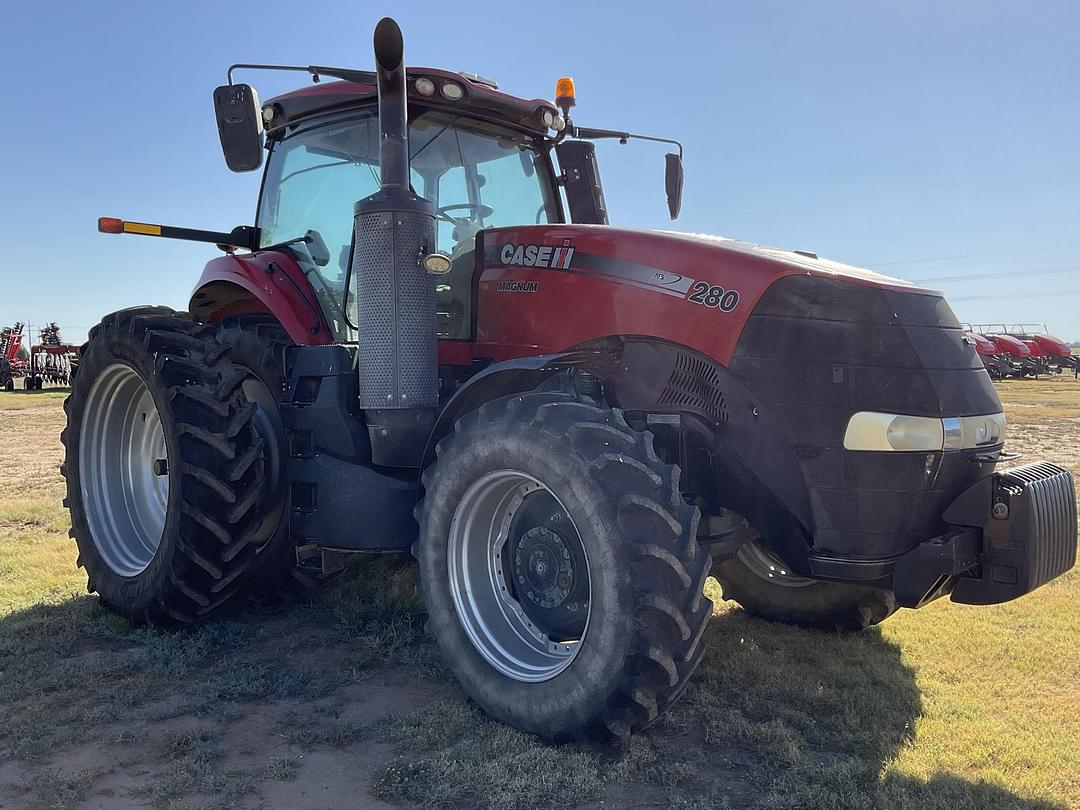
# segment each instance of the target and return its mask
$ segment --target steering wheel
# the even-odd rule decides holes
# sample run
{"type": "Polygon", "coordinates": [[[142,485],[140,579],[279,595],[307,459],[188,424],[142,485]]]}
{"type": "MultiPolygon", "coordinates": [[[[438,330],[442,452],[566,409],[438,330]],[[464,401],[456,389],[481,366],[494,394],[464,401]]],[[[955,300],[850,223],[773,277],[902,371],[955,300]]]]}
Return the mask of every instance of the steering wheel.
{"type": "Polygon", "coordinates": [[[483,219],[489,217],[494,214],[494,209],[489,206],[481,204],[465,203],[461,203],[438,207],[435,218],[444,220],[454,225],[459,225],[467,222],[471,219],[483,219]],[[451,217],[448,212],[456,210],[465,210],[476,213],[474,217],[451,217]]]}

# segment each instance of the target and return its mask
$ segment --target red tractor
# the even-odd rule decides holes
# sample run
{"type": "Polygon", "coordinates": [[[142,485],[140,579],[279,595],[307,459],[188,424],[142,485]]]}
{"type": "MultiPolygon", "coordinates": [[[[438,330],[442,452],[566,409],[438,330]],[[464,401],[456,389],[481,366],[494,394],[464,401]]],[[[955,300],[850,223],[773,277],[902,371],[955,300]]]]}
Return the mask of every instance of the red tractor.
{"type": "MultiPolygon", "coordinates": [[[[464,690],[494,717],[549,740],[627,734],[646,726],[676,700],[700,660],[712,606],[702,587],[712,573],[728,598],[765,619],[833,629],[859,629],[946,595],[963,604],[1000,603],[1028,592],[1074,566],[1077,506],[1070,472],[1044,461],[1002,471],[1006,420],[989,376],[940,293],[797,251],[774,249],[719,238],[609,227],[593,140],[638,138],[633,133],[580,127],[571,121],[573,82],[559,80],[556,103],[513,97],[479,76],[404,66],[401,31],[387,18],[374,31],[376,71],[308,67],[314,78],[337,78],[259,104],[250,86],[230,82],[213,93],[226,163],[235,171],[255,170],[268,157],[254,225],[210,232],[105,218],[100,230],[206,241],[226,252],[208,263],[185,312],[147,306],[109,314],[89,333],[67,403],[65,476],[78,559],[105,605],[137,622],[187,624],[209,616],[241,590],[290,578],[311,581],[339,567],[347,552],[413,552],[434,638],[464,690]]],[[[682,186],[681,148],[666,156],[668,208],[678,215],[682,186]]]]}

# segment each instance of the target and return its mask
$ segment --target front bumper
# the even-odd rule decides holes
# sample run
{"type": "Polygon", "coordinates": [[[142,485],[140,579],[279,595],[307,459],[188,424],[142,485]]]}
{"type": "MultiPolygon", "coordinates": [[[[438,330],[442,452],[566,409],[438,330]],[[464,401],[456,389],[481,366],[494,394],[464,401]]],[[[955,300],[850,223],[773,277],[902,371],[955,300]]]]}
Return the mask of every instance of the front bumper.
{"type": "Polygon", "coordinates": [[[951,529],[945,534],[921,544],[895,562],[892,585],[899,604],[915,608],[949,592],[954,602],[969,604],[997,604],[1026,594],[1074,567],[1077,553],[1077,501],[1072,473],[1049,462],[1036,462],[989,475],[970,487],[945,510],[944,519],[951,529]]]}

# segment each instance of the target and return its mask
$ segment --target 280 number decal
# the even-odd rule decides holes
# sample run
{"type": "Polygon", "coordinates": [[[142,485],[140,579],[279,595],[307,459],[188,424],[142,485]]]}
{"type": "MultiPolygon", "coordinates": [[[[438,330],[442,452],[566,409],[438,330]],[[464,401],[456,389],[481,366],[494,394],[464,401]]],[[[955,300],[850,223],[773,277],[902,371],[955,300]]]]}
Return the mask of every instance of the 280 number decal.
{"type": "Polygon", "coordinates": [[[718,309],[724,312],[730,312],[735,309],[739,301],[739,293],[733,289],[726,290],[719,286],[711,286],[707,283],[698,281],[693,284],[688,298],[690,302],[718,309]]]}

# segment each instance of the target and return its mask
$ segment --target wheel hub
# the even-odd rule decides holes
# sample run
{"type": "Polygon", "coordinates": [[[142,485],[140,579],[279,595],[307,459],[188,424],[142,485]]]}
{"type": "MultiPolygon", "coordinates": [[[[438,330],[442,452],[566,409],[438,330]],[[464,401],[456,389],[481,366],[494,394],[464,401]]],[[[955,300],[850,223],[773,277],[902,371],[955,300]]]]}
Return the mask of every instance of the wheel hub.
{"type": "Polygon", "coordinates": [[[581,542],[573,523],[549,491],[539,490],[527,495],[517,508],[509,528],[508,565],[512,591],[526,615],[541,631],[554,640],[577,639],[584,631],[589,595],[588,590],[587,567],[581,542]]]}
{"type": "Polygon", "coordinates": [[[572,662],[588,629],[590,581],[587,557],[573,521],[551,491],[530,475],[512,470],[494,470],[471,484],[456,508],[449,539],[449,573],[455,606],[462,625],[476,648],[493,667],[512,679],[525,682],[542,682],[556,676],[572,662]]]}
{"type": "Polygon", "coordinates": [[[544,527],[534,527],[525,533],[519,541],[514,553],[513,576],[520,595],[530,602],[543,608],[553,608],[563,603],[569,594],[573,581],[573,569],[569,550],[556,533],[544,527]]]}

